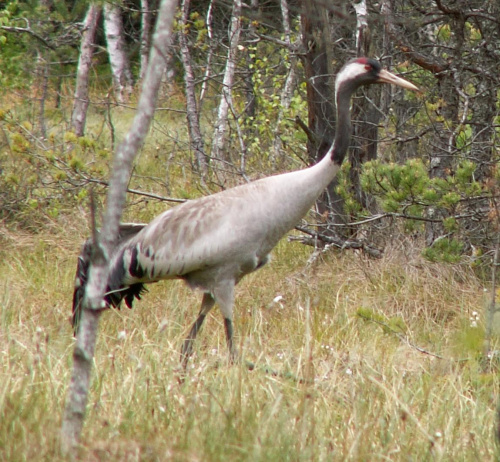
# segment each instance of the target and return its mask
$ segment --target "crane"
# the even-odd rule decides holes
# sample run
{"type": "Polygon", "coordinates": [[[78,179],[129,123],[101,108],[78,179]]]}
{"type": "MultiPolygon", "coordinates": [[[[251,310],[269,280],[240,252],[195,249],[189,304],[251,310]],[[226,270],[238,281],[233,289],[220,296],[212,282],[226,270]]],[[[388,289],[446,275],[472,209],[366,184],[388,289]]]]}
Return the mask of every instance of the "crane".
{"type": "MultiPolygon", "coordinates": [[[[337,123],[335,140],[323,159],[314,165],[304,169],[267,177],[184,203],[162,213],[147,225],[125,226],[119,237],[119,243],[111,258],[107,292],[105,299],[108,306],[118,307],[123,299],[130,309],[135,298],[140,299],[145,284],[171,279],[183,279],[192,289],[200,289],[203,293],[200,311],[181,349],[181,361],[185,369],[192,353],[194,341],[207,315],[217,302],[224,318],[226,339],[231,359],[236,359],[236,349],[233,343],[233,308],[235,296],[235,287],[244,276],[259,269],[268,262],[270,253],[281,238],[305,216],[327,185],[333,180],[340,168],[349,146],[350,138],[350,98],[360,86],[378,83],[389,83],[411,90],[419,91],[415,85],[383,69],[378,61],[368,58],[357,58],[348,62],[337,75],[335,85],[337,123]]],[[[90,255],[90,244],[89,240],[79,258],[73,303],[73,324],[76,333],[81,312],[90,255]]]]}

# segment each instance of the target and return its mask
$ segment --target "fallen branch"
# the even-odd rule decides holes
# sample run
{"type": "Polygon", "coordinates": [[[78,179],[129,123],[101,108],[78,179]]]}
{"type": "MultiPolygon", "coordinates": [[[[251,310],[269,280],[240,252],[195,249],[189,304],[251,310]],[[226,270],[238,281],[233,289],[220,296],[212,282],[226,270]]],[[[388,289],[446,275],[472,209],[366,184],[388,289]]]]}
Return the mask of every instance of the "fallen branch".
{"type": "Polygon", "coordinates": [[[344,239],[337,237],[316,232],[302,226],[296,226],[295,229],[306,234],[308,236],[289,236],[289,241],[299,241],[307,245],[310,245],[316,247],[318,241],[325,243],[329,246],[333,246],[343,250],[344,249],[357,249],[361,250],[374,258],[381,258],[383,252],[370,244],[360,240],[344,239]]]}
{"type": "MultiPolygon", "coordinates": [[[[423,354],[429,355],[438,359],[447,360],[451,360],[440,355],[432,352],[421,347],[415,344],[408,339],[408,337],[399,332],[387,324],[377,319],[370,317],[358,312],[357,316],[366,321],[372,322],[377,324],[383,327],[384,331],[389,332],[395,335],[398,339],[412,348],[423,354]]],[[[459,362],[468,361],[470,358],[461,358],[453,360],[459,362]]]]}
{"type": "MultiPolygon", "coordinates": [[[[126,191],[128,193],[139,195],[159,200],[168,202],[183,203],[187,201],[187,199],[175,198],[163,196],[156,194],[138,190],[127,188],[126,191]]],[[[102,180],[89,177],[84,177],[86,181],[90,183],[94,183],[109,187],[109,182],[102,180]]]]}

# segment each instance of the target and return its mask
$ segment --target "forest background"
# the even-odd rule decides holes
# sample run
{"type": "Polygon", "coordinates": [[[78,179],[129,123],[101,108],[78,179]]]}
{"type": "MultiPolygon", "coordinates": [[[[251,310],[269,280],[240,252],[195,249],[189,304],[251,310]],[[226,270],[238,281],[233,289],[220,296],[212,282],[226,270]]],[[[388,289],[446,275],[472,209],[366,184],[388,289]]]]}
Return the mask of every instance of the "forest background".
{"type": "MultiPolygon", "coordinates": [[[[349,58],[367,55],[419,86],[423,93],[412,95],[385,85],[359,91],[353,105],[353,139],[348,162],[307,218],[277,250],[277,263],[242,286],[241,345],[248,356],[313,381],[257,376],[237,367],[217,367],[207,351],[218,350],[223,337],[204,338],[189,387],[174,387],[177,351],[196,302],[181,286],[155,287],[137,310],[109,314],[96,355],[96,376],[81,457],[109,458],[217,460],[229,453],[241,459],[358,459],[375,454],[392,458],[495,459],[494,419],[498,393],[498,358],[495,332],[498,238],[500,7],[496,1],[272,1],[182,1],[176,14],[173,45],[165,52],[169,61],[153,125],[130,178],[126,221],[148,221],[167,206],[256,178],[309,165],[323,156],[335,136],[334,75],[349,58]]],[[[150,0],[109,3],[46,1],[0,3],[0,77],[2,91],[0,145],[1,342],[2,354],[0,450],[7,459],[57,457],[58,431],[71,362],[72,336],[67,321],[78,248],[90,233],[90,190],[99,206],[104,202],[112,154],[130,125],[147,65],[158,4],[150,0]]],[[[206,332],[221,331],[214,317],[206,332]]]]}

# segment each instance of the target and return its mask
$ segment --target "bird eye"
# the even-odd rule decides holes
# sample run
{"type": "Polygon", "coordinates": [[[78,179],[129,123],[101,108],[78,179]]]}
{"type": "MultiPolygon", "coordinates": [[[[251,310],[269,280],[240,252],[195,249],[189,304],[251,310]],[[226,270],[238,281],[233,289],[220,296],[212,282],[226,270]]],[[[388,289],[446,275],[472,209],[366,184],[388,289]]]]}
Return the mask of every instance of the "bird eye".
{"type": "Polygon", "coordinates": [[[368,64],[365,65],[365,70],[367,71],[371,71],[373,69],[372,65],[368,64]]]}

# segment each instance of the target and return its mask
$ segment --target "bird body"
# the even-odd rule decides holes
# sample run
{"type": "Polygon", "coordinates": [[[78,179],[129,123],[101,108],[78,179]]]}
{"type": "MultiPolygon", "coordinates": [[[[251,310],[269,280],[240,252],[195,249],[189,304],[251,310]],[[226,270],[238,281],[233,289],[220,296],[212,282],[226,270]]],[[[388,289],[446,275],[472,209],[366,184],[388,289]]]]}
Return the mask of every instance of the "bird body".
{"type": "MultiPolygon", "coordinates": [[[[318,181],[311,185],[308,177],[316,178],[312,169],[308,175],[297,175],[305,171],[294,172],[268,177],[189,202],[163,212],[133,238],[125,242],[115,255],[111,264],[112,274],[122,264],[125,271],[121,284],[128,285],[140,282],[149,282],[182,277],[200,289],[213,290],[210,286],[205,287],[196,274],[219,267],[220,276],[227,272],[242,276],[261,266],[277,243],[289,230],[293,228],[308,211],[324,188],[323,184],[318,181]],[[130,271],[133,261],[138,261],[137,269],[130,271]]],[[[331,161],[331,169],[335,171],[335,165],[331,161]]]]}
{"type": "MultiPolygon", "coordinates": [[[[350,96],[361,85],[385,82],[416,90],[414,85],[383,70],[378,62],[363,57],[348,63],[339,73],[336,80],[337,123],[335,141],[323,159],[313,166],[300,170],[267,177],[182,204],[162,213],[146,226],[138,227],[124,237],[112,256],[106,301],[117,308],[123,298],[130,308],[135,297],[139,299],[144,284],[167,279],[184,279],[191,287],[201,289],[204,295],[199,315],[183,345],[182,356],[185,366],[192,351],[192,344],[206,315],[217,301],[224,317],[228,345],[233,355],[232,332],[234,288],[243,276],[260,268],[268,261],[270,252],[282,237],[306,215],[321,193],[338,173],[348,148],[350,137],[350,96]]],[[[75,292],[81,293],[85,285],[77,273],[75,292]]],[[[82,307],[73,305],[74,320],[82,307]]]]}

